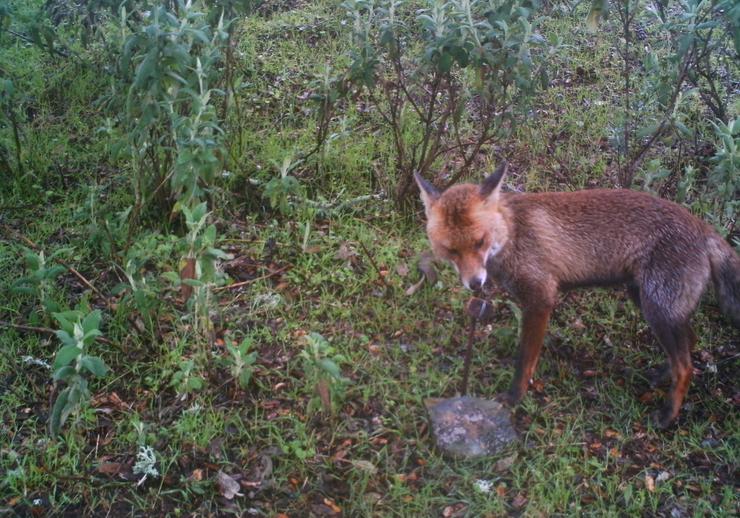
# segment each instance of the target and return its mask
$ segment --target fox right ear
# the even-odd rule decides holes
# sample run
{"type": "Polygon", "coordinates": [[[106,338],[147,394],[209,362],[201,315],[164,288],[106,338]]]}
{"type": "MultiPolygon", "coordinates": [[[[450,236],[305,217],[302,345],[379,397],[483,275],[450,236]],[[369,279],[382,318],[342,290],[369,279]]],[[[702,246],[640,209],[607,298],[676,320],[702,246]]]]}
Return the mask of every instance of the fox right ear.
{"type": "Polygon", "coordinates": [[[495,171],[486,178],[484,180],[480,186],[480,193],[481,197],[493,202],[497,201],[501,186],[502,180],[506,173],[508,168],[508,162],[504,160],[495,171]]]}
{"type": "Polygon", "coordinates": [[[422,177],[418,173],[414,173],[415,180],[420,190],[420,195],[425,208],[427,215],[432,205],[440,196],[440,192],[429,182],[422,177]]]}

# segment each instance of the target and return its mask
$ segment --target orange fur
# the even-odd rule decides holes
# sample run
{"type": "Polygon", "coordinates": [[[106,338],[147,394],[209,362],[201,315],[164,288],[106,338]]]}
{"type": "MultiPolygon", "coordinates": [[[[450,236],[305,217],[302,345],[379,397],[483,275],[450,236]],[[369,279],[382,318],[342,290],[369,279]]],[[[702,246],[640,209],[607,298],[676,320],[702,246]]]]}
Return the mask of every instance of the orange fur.
{"type": "Polygon", "coordinates": [[[561,291],[582,286],[625,284],[646,318],[668,358],[672,384],[667,403],[657,420],[659,425],[668,426],[677,416],[691,379],[690,350],[695,340],[689,321],[711,277],[715,282],[724,310],[736,324],[740,322],[740,258],[712,228],[677,204],[643,193],[626,190],[593,190],[570,192],[529,194],[500,194],[501,180],[506,170],[505,164],[480,185],[462,184],[440,193],[418,176],[427,218],[427,233],[435,255],[456,267],[464,286],[476,289],[490,279],[496,281],[519,302],[523,310],[523,326],[516,372],[506,399],[514,405],[522,398],[536,367],[550,315],[561,291]]]}

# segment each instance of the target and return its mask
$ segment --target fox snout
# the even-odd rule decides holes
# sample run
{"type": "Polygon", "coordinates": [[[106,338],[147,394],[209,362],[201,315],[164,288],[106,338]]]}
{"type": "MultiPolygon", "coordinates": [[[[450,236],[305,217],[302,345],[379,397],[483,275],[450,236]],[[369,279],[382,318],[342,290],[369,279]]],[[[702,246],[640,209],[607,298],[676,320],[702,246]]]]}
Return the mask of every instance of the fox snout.
{"type": "Polygon", "coordinates": [[[481,289],[487,280],[487,272],[485,267],[473,269],[472,272],[468,273],[468,269],[460,268],[454,261],[453,264],[458,272],[462,283],[466,288],[472,291],[477,291],[481,289]]]}
{"type": "Polygon", "coordinates": [[[463,280],[463,284],[472,291],[476,291],[480,290],[483,286],[485,282],[486,278],[486,273],[484,272],[482,276],[477,276],[473,277],[468,280],[463,280]]]}

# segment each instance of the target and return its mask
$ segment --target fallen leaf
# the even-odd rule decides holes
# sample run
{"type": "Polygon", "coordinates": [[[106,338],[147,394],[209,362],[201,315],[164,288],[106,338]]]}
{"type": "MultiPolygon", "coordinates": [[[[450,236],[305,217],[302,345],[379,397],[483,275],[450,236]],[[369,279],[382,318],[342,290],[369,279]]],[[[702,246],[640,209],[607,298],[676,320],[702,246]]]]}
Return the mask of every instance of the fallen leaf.
{"type": "Polygon", "coordinates": [[[648,391],[639,396],[639,401],[643,403],[648,403],[654,400],[656,396],[655,392],[653,391],[648,391]]]}
{"type": "Polygon", "coordinates": [[[377,474],[377,467],[372,463],[368,461],[362,460],[353,460],[351,462],[354,467],[373,475],[377,474]]]}
{"type": "Polygon", "coordinates": [[[407,296],[413,295],[427,281],[431,286],[437,283],[437,275],[434,256],[430,249],[419,255],[417,266],[417,268],[422,274],[422,278],[415,284],[408,288],[405,292],[407,296]]]}
{"type": "Polygon", "coordinates": [[[621,437],[620,433],[616,431],[611,429],[607,429],[604,433],[606,438],[614,438],[618,439],[621,437]]]}
{"type": "Polygon", "coordinates": [[[536,393],[540,394],[544,392],[544,385],[543,381],[539,380],[532,380],[530,385],[531,385],[532,390],[536,393]]]}
{"type": "Polygon", "coordinates": [[[333,499],[328,498],[324,498],[323,502],[326,505],[335,513],[339,513],[343,510],[338,506],[333,499]]]}
{"type": "Polygon", "coordinates": [[[352,250],[346,242],[341,244],[335,255],[335,258],[346,261],[351,263],[356,256],[358,255],[356,251],[352,250]]]}
{"type": "Polygon", "coordinates": [[[645,475],[645,483],[646,489],[650,492],[654,492],[655,490],[655,480],[652,476],[648,475],[645,475]]]}
{"type": "Polygon", "coordinates": [[[526,505],[528,500],[527,499],[522,493],[518,493],[515,497],[512,502],[512,506],[517,509],[521,509],[522,508],[526,505]]]}
{"type": "Polygon", "coordinates": [[[311,509],[313,515],[324,516],[331,516],[336,514],[331,507],[323,504],[312,504],[311,509]]]}
{"type": "Polygon", "coordinates": [[[507,488],[505,484],[499,484],[496,488],[496,493],[499,497],[503,498],[506,494],[507,490],[507,488]]]}
{"type": "Polygon", "coordinates": [[[331,397],[328,380],[321,378],[316,385],[316,390],[320,398],[322,405],[323,411],[327,414],[332,414],[332,406],[331,397]]]}
{"type": "Polygon", "coordinates": [[[123,463],[115,462],[102,462],[98,464],[97,469],[98,473],[107,475],[112,476],[118,475],[126,472],[130,469],[128,465],[123,463]]]}
{"type": "Polygon", "coordinates": [[[444,508],[442,514],[444,518],[455,518],[464,515],[467,509],[467,505],[463,503],[457,503],[444,508]]]}
{"type": "Polygon", "coordinates": [[[130,410],[130,405],[121,400],[121,399],[115,391],[110,393],[101,393],[94,396],[91,401],[91,405],[96,408],[104,406],[111,406],[120,411],[126,411],[130,410]]]}
{"type": "Polygon", "coordinates": [[[196,271],[196,259],[191,257],[185,258],[185,263],[180,272],[180,279],[182,281],[180,288],[180,292],[183,302],[187,302],[193,291],[193,287],[185,282],[187,280],[194,280],[196,271]]]}
{"type": "Polygon", "coordinates": [[[244,496],[239,491],[240,485],[233,477],[219,470],[217,474],[216,481],[221,495],[228,500],[232,500],[236,496],[244,496]]]}
{"type": "Polygon", "coordinates": [[[494,471],[501,472],[508,470],[513,465],[517,458],[517,454],[516,452],[511,455],[498,460],[494,466],[494,471]]]}
{"type": "Polygon", "coordinates": [[[407,264],[404,262],[400,262],[396,267],[396,273],[401,277],[405,277],[407,276],[409,272],[409,268],[407,264]]]}

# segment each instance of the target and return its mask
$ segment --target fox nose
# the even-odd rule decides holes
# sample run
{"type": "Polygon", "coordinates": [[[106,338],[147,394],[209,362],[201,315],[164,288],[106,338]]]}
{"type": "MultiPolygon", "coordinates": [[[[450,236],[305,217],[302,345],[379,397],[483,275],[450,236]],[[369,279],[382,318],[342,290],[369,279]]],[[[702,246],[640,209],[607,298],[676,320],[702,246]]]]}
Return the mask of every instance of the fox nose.
{"type": "Polygon", "coordinates": [[[474,277],[469,280],[469,288],[473,291],[477,291],[481,289],[483,284],[483,280],[479,277],[474,277]]]}

